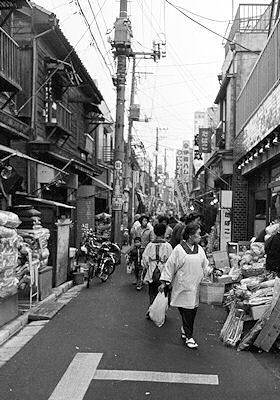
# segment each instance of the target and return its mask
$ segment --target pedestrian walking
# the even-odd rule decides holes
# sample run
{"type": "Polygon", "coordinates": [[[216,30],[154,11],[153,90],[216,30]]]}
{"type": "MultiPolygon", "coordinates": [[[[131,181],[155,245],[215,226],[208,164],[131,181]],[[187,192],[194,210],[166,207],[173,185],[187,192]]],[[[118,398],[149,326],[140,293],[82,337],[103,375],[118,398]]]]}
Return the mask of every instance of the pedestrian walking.
{"type": "Polygon", "coordinates": [[[169,219],[168,217],[163,215],[158,217],[158,221],[166,226],[165,240],[169,242],[171,239],[173,230],[169,225],[169,219]]]}
{"type": "Polygon", "coordinates": [[[173,229],[173,230],[170,241],[172,248],[174,248],[180,243],[181,239],[181,235],[183,230],[185,226],[185,220],[187,216],[185,214],[184,216],[180,218],[179,222],[177,222],[173,229]]]}
{"type": "Polygon", "coordinates": [[[273,234],[273,235],[268,238],[265,242],[266,264],[266,268],[269,272],[273,272],[279,279],[280,277],[280,230],[279,223],[275,224],[277,228],[273,234]]]}
{"type": "Polygon", "coordinates": [[[139,219],[140,226],[137,227],[134,232],[132,239],[135,240],[136,236],[141,238],[141,249],[145,249],[149,242],[151,242],[154,238],[154,231],[152,226],[148,225],[149,219],[147,216],[143,215],[139,219]]]}
{"type": "Polygon", "coordinates": [[[131,228],[130,233],[130,244],[131,244],[134,237],[136,237],[136,233],[137,227],[138,229],[141,225],[139,221],[140,215],[141,214],[135,214],[134,218],[134,222],[131,228]]]}
{"type": "Polygon", "coordinates": [[[180,313],[182,319],[181,336],[188,348],[195,349],[198,345],[193,337],[193,333],[194,323],[199,303],[199,289],[200,283],[203,277],[211,272],[211,268],[208,267],[209,263],[203,249],[199,244],[201,237],[201,229],[199,224],[193,222],[186,225],[183,234],[183,239],[180,244],[176,246],[166,263],[160,278],[161,284],[158,291],[164,291],[172,282],[171,301],[171,306],[177,307],[180,313]]]}
{"type": "Polygon", "coordinates": [[[173,216],[172,215],[169,219],[169,225],[172,229],[172,231],[178,222],[178,220],[173,216]]]}
{"type": "Polygon", "coordinates": [[[166,230],[166,226],[163,224],[158,224],[154,226],[155,239],[147,245],[142,257],[143,273],[145,274],[144,283],[148,283],[149,287],[149,300],[150,306],[154,300],[158,293],[158,289],[161,284],[160,280],[160,276],[163,269],[172,251],[172,247],[169,243],[165,241],[164,237],[166,230]]]}
{"type": "Polygon", "coordinates": [[[189,215],[185,215],[181,218],[179,222],[174,228],[171,236],[170,243],[174,249],[181,242],[182,238],[183,231],[185,227],[188,223],[195,222],[201,224],[201,217],[199,214],[195,213],[190,213],[189,215]]]}
{"type": "Polygon", "coordinates": [[[141,246],[141,238],[139,237],[135,237],[133,246],[131,248],[128,252],[127,254],[129,263],[133,264],[134,272],[136,280],[134,283],[136,286],[136,290],[141,290],[142,288],[142,281],[143,273],[142,275],[143,270],[142,263],[142,255],[144,250],[141,246]]]}

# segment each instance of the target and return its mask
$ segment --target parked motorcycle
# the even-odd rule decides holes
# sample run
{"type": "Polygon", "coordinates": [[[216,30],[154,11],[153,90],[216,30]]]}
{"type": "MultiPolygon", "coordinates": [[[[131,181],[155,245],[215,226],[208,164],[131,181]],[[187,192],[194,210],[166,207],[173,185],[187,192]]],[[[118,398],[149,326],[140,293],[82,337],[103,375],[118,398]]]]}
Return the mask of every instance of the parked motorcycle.
{"type": "Polygon", "coordinates": [[[109,277],[115,270],[116,265],[120,262],[121,256],[121,252],[119,246],[115,243],[113,243],[102,237],[96,236],[92,230],[87,228],[88,227],[83,227],[82,233],[83,239],[83,244],[81,247],[81,254],[85,259],[87,266],[87,287],[89,287],[90,281],[96,276],[103,282],[107,281],[109,277]]]}

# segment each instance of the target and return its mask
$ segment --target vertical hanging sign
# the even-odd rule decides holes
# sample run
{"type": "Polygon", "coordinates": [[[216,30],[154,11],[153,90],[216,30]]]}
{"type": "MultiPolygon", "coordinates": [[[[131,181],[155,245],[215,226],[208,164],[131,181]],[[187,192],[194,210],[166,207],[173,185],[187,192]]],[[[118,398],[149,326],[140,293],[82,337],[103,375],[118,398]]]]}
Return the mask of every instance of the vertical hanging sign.
{"type": "Polygon", "coordinates": [[[199,151],[202,153],[211,153],[211,143],[212,129],[210,128],[199,128],[199,151]]]}
{"type": "Polygon", "coordinates": [[[114,188],[112,200],[112,210],[115,211],[120,211],[122,210],[123,198],[123,194],[121,190],[122,176],[122,163],[119,159],[115,162],[114,175],[114,188]]]}

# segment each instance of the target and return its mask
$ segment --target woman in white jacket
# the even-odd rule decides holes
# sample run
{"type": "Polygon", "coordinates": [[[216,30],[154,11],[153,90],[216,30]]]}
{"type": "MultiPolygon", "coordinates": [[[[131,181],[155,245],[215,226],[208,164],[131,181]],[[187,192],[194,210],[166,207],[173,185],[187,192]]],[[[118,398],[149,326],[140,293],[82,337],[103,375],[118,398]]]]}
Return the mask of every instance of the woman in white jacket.
{"type": "Polygon", "coordinates": [[[201,238],[200,233],[201,232],[199,224],[193,222],[186,225],[183,235],[183,239],[180,244],[175,247],[164,268],[161,274],[160,281],[162,282],[158,291],[164,291],[165,287],[172,283],[171,302],[171,306],[177,307],[182,317],[181,338],[185,341],[187,347],[193,349],[199,347],[193,338],[193,328],[199,302],[199,288],[202,277],[212,270],[208,266],[209,263],[202,247],[198,244],[201,238]]]}

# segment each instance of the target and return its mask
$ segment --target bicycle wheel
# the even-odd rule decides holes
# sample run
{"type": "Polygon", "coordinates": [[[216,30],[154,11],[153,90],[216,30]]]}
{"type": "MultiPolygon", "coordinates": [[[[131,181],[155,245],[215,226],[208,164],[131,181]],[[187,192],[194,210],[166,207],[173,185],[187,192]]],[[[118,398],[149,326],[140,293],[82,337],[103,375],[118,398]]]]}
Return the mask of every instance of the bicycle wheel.
{"type": "Polygon", "coordinates": [[[113,274],[113,273],[115,270],[116,265],[113,261],[109,260],[108,261],[108,271],[109,275],[113,274]]]}
{"type": "Polygon", "coordinates": [[[102,274],[101,274],[100,278],[102,282],[106,282],[108,280],[109,276],[112,272],[113,264],[111,260],[106,260],[104,263],[102,270],[102,274]]]}

